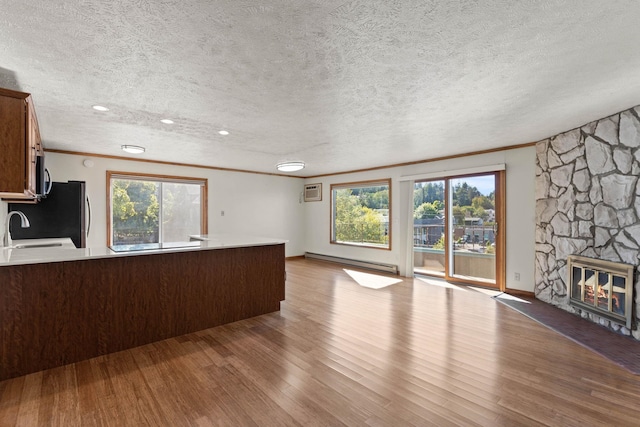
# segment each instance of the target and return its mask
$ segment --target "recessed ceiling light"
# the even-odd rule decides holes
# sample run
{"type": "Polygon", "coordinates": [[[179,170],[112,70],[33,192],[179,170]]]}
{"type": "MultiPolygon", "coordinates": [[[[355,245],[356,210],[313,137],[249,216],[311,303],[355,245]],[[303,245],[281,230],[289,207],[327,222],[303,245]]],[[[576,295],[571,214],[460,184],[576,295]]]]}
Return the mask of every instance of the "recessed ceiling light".
{"type": "Polygon", "coordinates": [[[174,124],[174,121],[170,119],[161,119],[160,121],[165,124],[174,124]]]}
{"type": "Polygon", "coordinates": [[[124,151],[128,153],[135,154],[140,154],[145,152],[145,148],[140,146],[132,145],[122,145],[121,148],[124,151]]]}
{"type": "Polygon", "coordinates": [[[109,108],[99,105],[93,105],[92,108],[98,111],[104,112],[109,111],[109,108]]]}
{"type": "Polygon", "coordinates": [[[282,172],[293,172],[301,170],[305,167],[305,163],[301,161],[293,161],[289,162],[283,162],[276,165],[277,169],[282,172]]]}
{"type": "Polygon", "coordinates": [[[225,130],[220,130],[218,133],[221,135],[229,135],[229,132],[225,130]]]}

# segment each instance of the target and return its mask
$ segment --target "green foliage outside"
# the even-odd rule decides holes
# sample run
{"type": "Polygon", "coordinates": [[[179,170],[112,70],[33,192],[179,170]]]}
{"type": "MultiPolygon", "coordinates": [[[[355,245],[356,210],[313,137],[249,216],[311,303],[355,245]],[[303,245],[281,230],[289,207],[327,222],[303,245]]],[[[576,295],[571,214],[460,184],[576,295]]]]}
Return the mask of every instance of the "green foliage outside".
{"type": "MultiPolygon", "coordinates": [[[[470,217],[481,218],[485,221],[488,217],[487,209],[495,209],[495,193],[493,192],[487,196],[482,195],[475,186],[471,186],[464,181],[453,186],[452,191],[452,197],[453,201],[452,212],[457,224],[464,224],[464,217],[470,217]]],[[[432,218],[433,210],[435,206],[438,212],[444,208],[443,204],[445,196],[444,193],[444,182],[436,181],[437,182],[418,183],[414,191],[414,219],[432,218]]]]}
{"type": "Polygon", "coordinates": [[[112,185],[113,238],[113,244],[132,243],[141,243],[158,242],[159,231],[158,214],[159,216],[158,185],[152,182],[133,180],[113,180],[112,185]]]}
{"type": "Polygon", "coordinates": [[[419,188],[414,189],[414,209],[425,203],[432,203],[437,202],[442,203],[444,200],[444,182],[429,182],[427,183],[418,183],[419,188]]]}
{"type": "Polygon", "coordinates": [[[184,183],[158,182],[135,180],[112,180],[113,240],[114,244],[156,243],[160,241],[167,242],[186,241],[190,234],[198,234],[200,230],[200,217],[201,213],[200,196],[200,184],[184,183]],[[160,222],[160,206],[162,206],[161,225],[160,222]]]}
{"type": "Polygon", "coordinates": [[[379,244],[388,245],[388,237],[385,227],[384,215],[379,210],[389,210],[388,186],[374,187],[359,188],[351,189],[347,188],[334,190],[335,228],[335,241],[342,242],[379,244]]]}
{"type": "MultiPolygon", "coordinates": [[[[451,189],[452,204],[449,213],[454,219],[456,236],[464,234],[465,238],[459,237],[457,244],[472,243],[486,244],[485,253],[495,253],[495,248],[491,242],[492,231],[485,233],[483,227],[491,228],[494,223],[487,221],[489,214],[488,210],[495,210],[495,191],[485,196],[474,186],[466,182],[458,180],[451,189]],[[484,221],[482,226],[470,222],[468,218],[480,218],[484,221]],[[485,235],[477,239],[478,232],[485,235]],[[480,227],[483,231],[478,231],[480,227]]],[[[442,218],[444,214],[445,188],[444,181],[433,181],[429,182],[416,183],[413,196],[414,206],[413,217],[417,228],[417,233],[414,237],[416,244],[439,250],[444,250],[444,237],[439,235],[445,230],[445,223],[440,224],[433,221],[422,221],[426,219],[442,218]]]]}
{"type": "Polygon", "coordinates": [[[445,237],[443,234],[440,239],[432,246],[433,249],[442,250],[444,250],[445,246],[445,237]]]}
{"type": "Polygon", "coordinates": [[[471,204],[473,208],[477,209],[481,208],[486,210],[487,209],[494,209],[494,199],[486,196],[477,196],[472,199],[472,203],[471,204]]]}
{"type": "Polygon", "coordinates": [[[439,216],[439,212],[443,209],[442,202],[436,200],[431,203],[425,202],[418,206],[414,211],[414,219],[431,219],[435,218],[439,216]]]}
{"type": "Polygon", "coordinates": [[[200,195],[200,186],[196,184],[178,183],[171,183],[163,182],[162,187],[162,239],[164,242],[171,241],[181,241],[188,240],[189,234],[199,234],[200,230],[200,218],[201,214],[200,195]]]}
{"type": "Polygon", "coordinates": [[[475,186],[470,186],[465,182],[455,184],[453,187],[453,201],[454,205],[463,206],[472,206],[472,202],[475,197],[481,197],[482,195],[479,191],[475,186]]]}
{"type": "Polygon", "coordinates": [[[464,224],[464,220],[466,216],[466,211],[461,208],[460,206],[454,205],[452,209],[452,214],[455,219],[455,223],[458,224],[464,224]]]}

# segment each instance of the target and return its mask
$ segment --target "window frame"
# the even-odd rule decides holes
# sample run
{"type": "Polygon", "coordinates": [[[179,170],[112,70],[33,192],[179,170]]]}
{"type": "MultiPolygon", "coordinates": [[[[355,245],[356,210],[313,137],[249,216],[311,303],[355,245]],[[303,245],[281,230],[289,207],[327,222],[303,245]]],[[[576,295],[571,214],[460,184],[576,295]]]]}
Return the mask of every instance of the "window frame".
{"type": "Polygon", "coordinates": [[[177,176],[171,175],[116,171],[106,170],[106,186],[107,234],[107,246],[111,246],[113,242],[112,226],[113,226],[112,208],[111,179],[117,179],[162,182],[181,184],[195,184],[200,185],[201,198],[200,209],[200,234],[204,235],[208,234],[208,178],[177,176]]]}
{"type": "Polygon", "coordinates": [[[379,179],[341,183],[335,183],[330,185],[330,223],[329,238],[330,244],[342,245],[346,246],[392,251],[392,178],[384,178],[379,179]],[[335,197],[334,190],[374,187],[380,186],[387,186],[388,190],[388,242],[386,246],[381,245],[350,242],[337,241],[335,237],[335,197]]]}

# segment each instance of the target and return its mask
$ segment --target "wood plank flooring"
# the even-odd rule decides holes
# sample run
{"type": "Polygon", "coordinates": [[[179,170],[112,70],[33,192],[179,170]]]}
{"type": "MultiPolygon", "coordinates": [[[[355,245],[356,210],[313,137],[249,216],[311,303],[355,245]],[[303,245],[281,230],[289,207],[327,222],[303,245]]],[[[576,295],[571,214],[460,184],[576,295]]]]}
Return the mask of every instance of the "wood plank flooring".
{"type": "Polygon", "coordinates": [[[404,279],[312,260],[296,259],[287,261],[288,276],[285,302],[281,311],[10,380],[0,382],[0,426],[279,426],[362,426],[467,426],[599,426],[628,426],[640,424],[640,378],[481,293],[432,280],[404,279]]]}

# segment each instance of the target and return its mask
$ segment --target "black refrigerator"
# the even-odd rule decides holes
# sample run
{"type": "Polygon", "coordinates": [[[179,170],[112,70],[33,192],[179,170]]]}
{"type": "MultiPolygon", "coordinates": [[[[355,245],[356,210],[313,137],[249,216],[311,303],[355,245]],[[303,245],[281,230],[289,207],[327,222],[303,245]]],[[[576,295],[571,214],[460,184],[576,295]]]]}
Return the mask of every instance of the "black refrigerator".
{"type": "Polygon", "coordinates": [[[86,248],[86,240],[91,219],[87,217],[87,209],[90,205],[86,194],[84,181],[70,181],[68,182],[54,182],[48,195],[36,204],[28,204],[12,203],[8,204],[8,212],[16,210],[21,211],[26,215],[30,223],[30,227],[24,229],[20,225],[20,219],[18,215],[13,216],[10,223],[12,239],[51,238],[70,237],[77,248],[86,248]]]}

